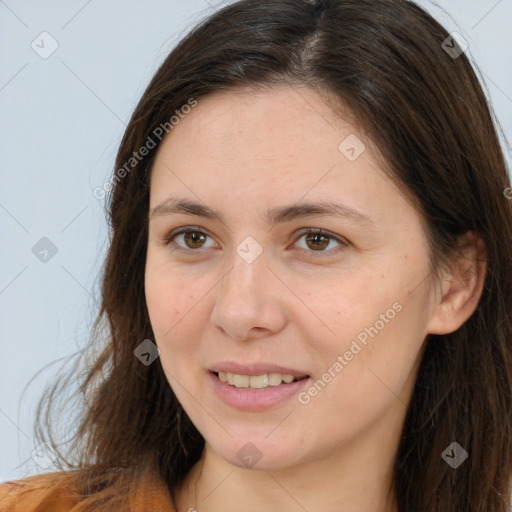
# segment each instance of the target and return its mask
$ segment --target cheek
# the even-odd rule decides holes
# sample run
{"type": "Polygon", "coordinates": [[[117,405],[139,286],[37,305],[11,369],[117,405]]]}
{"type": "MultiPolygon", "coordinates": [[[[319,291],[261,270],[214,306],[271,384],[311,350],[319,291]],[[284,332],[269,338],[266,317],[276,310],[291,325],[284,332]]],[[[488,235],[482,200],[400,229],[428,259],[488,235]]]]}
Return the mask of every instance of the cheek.
{"type": "Polygon", "coordinates": [[[384,301],[382,305],[373,304],[365,318],[352,319],[351,335],[340,337],[337,347],[329,346],[326,368],[336,375],[326,387],[325,401],[339,404],[340,410],[357,412],[362,419],[381,410],[396,400],[407,403],[410,382],[413,377],[424,337],[421,325],[416,322],[419,312],[416,303],[403,301],[388,303],[384,301]]]}
{"type": "Polygon", "coordinates": [[[195,347],[194,341],[199,339],[196,331],[200,326],[201,322],[197,321],[197,316],[200,312],[200,298],[204,295],[195,287],[195,293],[190,291],[190,287],[182,280],[177,279],[173,274],[173,279],[168,279],[164,272],[146,272],[145,288],[146,300],[150,320],[156,343],[160,350],[163,364],[168,361],[182,359],[195,347]]]}
{"type": "Polygon", "coordinates": [[[145,290],[146,302],[151,322],[155,336],[165,334],[183,318],[187,312],[197,300],[195,294],[190,292],[190,286],[188,290],[184,279],[180,279],[176,273],[172,274],[162,266],[151,266],[149,263],[145,275],[145,290]]]}
{"type": "Polygon", "coordinates": [[[160,361],[168,382],[181,403],[187,403],[187,394],[183,390],[183,385],[187,389],[191,389],[197,364],[195,360],[198,352],[197,348],[200,337],[198,330],[201,323],[197,321],[198,307],[198,300],[203,294],[190,293],[189,288],[183,281],[166,278],[164,272],[146,272],[145,292],[149,316],[156,343],[160,351],[160,361]]]}
{"type": "Polygon", "coordinates": [[[359,400],[366,400],[372,396],[383,398],[392,391],[386,388],[401,390],[413,367],[424,339],[424,327],[421,321],[421,287],[411,294],[405,275],[397,275],[395,266],[393,275],[391,268],[386,272],[379,272],[354,280],[350,278],[344,281],[329,295],[309,294],[308,301],[319,306],[319,316],[329,329],[322,329],[328,334],[321,336],[310,325],[309,338],[317,342],[316,352],[320,362],[318,367],[327,380],[331,379],[334,385],[327,385],[335,395],[329,397],[338,401],[340,392],[356,406],[359,400]]]}
{"type": "Polygon", "coordinates": [[[362,271],[347,273],[345,277],[336,276],[330,281],[328,287],[324,282],[313,293],[310,288],[305,297],[304,303],[311,306],[312,314],[308,315],[310,327],[309,338],[322,344],[327,353],[341,354],[350,349],[353,340],[359,340],[363,345],[375,333],[374,324],[377,323],[377,331],[389,330],[389,324],[393,323],[398,314],[393,306],[400,294],[393,283],[382,278],[381,274],[375,275],[362,271]],[[321,330],[312,328],[319,322],[323,325],[321,330]],[[384,315],[384,320],[380,320],[380,315],[384,315]]]}

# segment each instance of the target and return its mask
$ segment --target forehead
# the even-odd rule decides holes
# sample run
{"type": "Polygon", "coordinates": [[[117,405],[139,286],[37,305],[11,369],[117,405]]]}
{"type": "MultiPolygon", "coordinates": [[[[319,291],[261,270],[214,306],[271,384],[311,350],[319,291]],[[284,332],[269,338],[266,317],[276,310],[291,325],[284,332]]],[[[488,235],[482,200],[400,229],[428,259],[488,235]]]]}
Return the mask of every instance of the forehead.
{"type": "Polygon", "coordinates": [[[198,99],[195,107],[179,121],[161,143],[152,171],[151,202],[153,207],[177,188],[192,199],[214,197],[216,209],[220,209],[223,201],[232,202],[235,195],[254,204],[260,203],[296,202],[303,198],[313,201],[323,200],[344,203],[355,208],[384,209],[387,197],[389,202],[399,191],[383,169],[381,159],[372,142],[356,124],[350,110],[334,111],[323,95],[307,87],[281,86],[266,89],[241,88],[219,92],[198,99]],[[347,154],[347,148],[355,151],[347,154]]]}
{"type": "Polygon", "coordinates": [[[325,149],[329,146],[336,149],[345,136],[352,134],[362,137],[351,113],[347,111],[340,115],[333,110],[318,93],[306,87],[277,86],[272,88],[236,88],[212,94],[198,100],[198,104],[191,113],[183,117],[168,138],[179,131],[180,145],[188,145],[188,149],[201,145],[209,148],[209,157],[220,156],[225,158],[236,149],[260,151],[265,148],[266,154],[251,155],[260,157],[284,156],[286,151],[293,150],[296,157],[298,153],[307,154],[309,149],[325,149]],[[230,153],[223,152],[223,148],[230,148],[230,153]]]}
{"type": "Polygon", "coordinates": [[[341,105],[342,112],[336,111],[325,101],[325,97],[307,87],[281,85],[270,88],[236,88],[214,93],[198,99],[196,107],[184,115],[165,138],[159,149],[155,165],[171,161],[180,168],[199,168],[204,170],[221,167],[232,174],[236,168],[248,178],[257,174],[261,179],[267,172],[274,173],[278,168],[280,176],[292,172],[295,178],[299,178],[302,170],[308,170],[308,174],[320,172],[340,163],[355,168],[359,166],[353,157],[360,153],[365,166],[377,169],[382,166],[379,155],[370,139],[362,134],[352,113],[341,105]]]}

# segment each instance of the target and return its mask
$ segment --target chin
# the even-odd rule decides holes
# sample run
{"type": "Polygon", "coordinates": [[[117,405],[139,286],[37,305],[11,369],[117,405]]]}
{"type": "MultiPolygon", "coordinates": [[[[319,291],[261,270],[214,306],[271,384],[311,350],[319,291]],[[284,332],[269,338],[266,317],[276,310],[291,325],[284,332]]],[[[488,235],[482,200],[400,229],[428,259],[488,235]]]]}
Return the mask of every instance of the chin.
{"type": "MultiPolygon", "coordinates": [[[[276,471],[286,469],[298,463],[301,457],[296,447],[291,444],[286,444],[285,439],[276,438],[271,440],[267,437],[270,430],[266,430],[264,434],[249,436],[238,436],[235,438],[229,438],[220,446],[215,443],[209,443],[213,450],[228,463],[241,468],[268,471],[276,471]]],[[[303,444],[300,448],[304,449],[303,444]]]]}

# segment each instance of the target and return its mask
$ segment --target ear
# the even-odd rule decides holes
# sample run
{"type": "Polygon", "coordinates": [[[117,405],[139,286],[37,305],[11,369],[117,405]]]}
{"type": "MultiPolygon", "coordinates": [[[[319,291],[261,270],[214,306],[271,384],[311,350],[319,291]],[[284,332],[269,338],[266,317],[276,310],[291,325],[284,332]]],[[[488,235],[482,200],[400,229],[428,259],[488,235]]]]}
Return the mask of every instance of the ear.
{"type": "Polygon", "coordinates": [[[459,238],[459,247],[462,253],[452,264],[449,270],[444,272],[441,283],[441,294],[436,294],[427,326],[427,332],[433,334],[447,334],[455,331],[468,320],[475,310],[482,294],[487,268],[487,252],[484,241],[472,232],[468,232],[459,238]]]}

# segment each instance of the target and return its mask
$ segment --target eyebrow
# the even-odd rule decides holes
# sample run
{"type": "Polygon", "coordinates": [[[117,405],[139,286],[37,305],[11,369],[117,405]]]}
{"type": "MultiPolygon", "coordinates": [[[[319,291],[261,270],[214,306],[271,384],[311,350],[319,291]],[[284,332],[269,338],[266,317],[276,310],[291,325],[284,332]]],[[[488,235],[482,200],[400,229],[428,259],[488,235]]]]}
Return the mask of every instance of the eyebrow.
{"type": "MultiPolygon", "coordinates": [[[[371,227],[376,228],[376,224],[369,216],[346,205],[329,202],[317,202],[313,203],[303,203],[271,209],[267,213],[267,222],[272,226],[299,218],[318,215],[321,216],[331,216],[347,218],[358,224],[371,227]]],[[[185,199],[177,198],[168,198],[152,209],[149,214],[149,219],[160,216],[164,216],[176,214],[184,214],[197,216],[225,223],[221,213],[205,205],[185,199]]]]}

